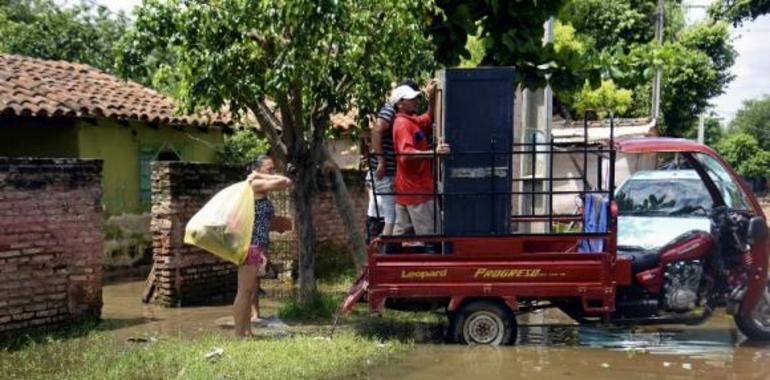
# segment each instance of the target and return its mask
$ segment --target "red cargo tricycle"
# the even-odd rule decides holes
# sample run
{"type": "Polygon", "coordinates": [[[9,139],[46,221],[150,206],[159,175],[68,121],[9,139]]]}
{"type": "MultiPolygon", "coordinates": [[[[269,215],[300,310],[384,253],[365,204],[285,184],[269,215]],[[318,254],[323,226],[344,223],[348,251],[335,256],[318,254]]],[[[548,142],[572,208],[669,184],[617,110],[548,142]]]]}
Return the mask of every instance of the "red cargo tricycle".
{"type": "MultiPolygon", "coordinates": [[[[448,338],[456,343],[496,345],[513,344],[517,334],[516,316],[539,309],[557,308],[580,324],[631,325],[650,324],[698,324],[707,320],[718,307],[725,307],[742,333],[752,340],[770,340],[770,289],[767,276],[768,254],[768,230],[760,204],[742,178],[711,148],[689,140],[668,138],[614,139],[610,137],[601,144],[565,147],[552,141],[515,144],[510,152],[493,152],[512,156],[512,165],[530,162],[515,156],[529,156],[534,165],[537,155],[550,154],[552,158],[544,176],[537,178],[533,169],[527,178],[512,178],[511,203],[510,234],[440,234],[433,236],[383,236],[372,241],[368,250],[368,264],[340,308],[348,313],[357,302],[367,302],[369,311],[377,314],[387,308],[402,310],[444,310],[449,320],[448,338]],[[557,154],[582,156],[584,164],[578,176],[562,176],[553,166],[557,154]],[[579,212],[557,212],[557,198],[566,196],[580,200],[579,212]],[[630,170],[633,155],[647,156],[648,170],[630,170]],[[616,187],[615,173],[622,165],[634,173],[616,187]],[[596,181],[588,180],[593,177],[591,161],[596,168],[596,181]],[[565,187],[564,183],[578,184],[577,188],[565,187]],[[425,250],[425,246],[441,247],[436,250],[425,250]]],[[[435,192],[439,203],[450,194],[435,192]]],[[[436,158],[436,172],[441,170],[443,158],[436,158]]],[[[495,167],[486,172],[494,178],[495,167]]]]}

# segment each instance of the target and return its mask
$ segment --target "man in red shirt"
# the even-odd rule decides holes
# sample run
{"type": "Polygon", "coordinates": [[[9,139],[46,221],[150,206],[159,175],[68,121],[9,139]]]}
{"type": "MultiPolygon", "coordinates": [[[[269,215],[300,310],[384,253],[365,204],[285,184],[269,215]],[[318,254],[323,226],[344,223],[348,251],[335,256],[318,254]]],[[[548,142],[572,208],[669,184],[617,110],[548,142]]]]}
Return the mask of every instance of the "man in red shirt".
{"type": "MultiPolygon", "coordinates": [[[[431,81],[427,89],[429,104],[427,112],[421,115],[416,115],[420,93],[407,86],[400,86],[395,89],[391,98],[396,105],[398,111],[393,126],[393,137],[397,166],[395,181],[396,219],[393,234],[402,235],[413,229],[416,235],[434,235],[440,232],[440,217],[433,221],[436,216],[434,191],[433,166],[434,153],[430,148],[428,137],[431,132],[436,83],[431,81]]],[[[438,144],[435,154],[448,154],[450,150],[448,144],[438,144]]]]}

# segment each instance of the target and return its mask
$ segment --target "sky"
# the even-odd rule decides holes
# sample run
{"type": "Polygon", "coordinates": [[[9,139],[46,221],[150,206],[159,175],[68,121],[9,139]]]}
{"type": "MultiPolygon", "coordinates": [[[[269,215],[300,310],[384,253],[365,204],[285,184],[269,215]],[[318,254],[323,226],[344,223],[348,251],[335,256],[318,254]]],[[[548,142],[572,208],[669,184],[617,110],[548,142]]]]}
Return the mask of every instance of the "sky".
{"type": "MultiPolygon", "coordinates": [[[[762,96],[766,94],[770,95],[770,51],[770,15],[765,15],[752,22],[745,23],[742,27],[733,29],[731,33],[734,39],[734,46],[738,53],[738,56],[732,70],[736,77],[728,87],[726,93],[712,100],[715,111],[727,122],[732,119],[744,100],[762,96]]],[[[684,0],[685,6],[689,6],[686,15],[688,24],[705,18],[705,6],[709,4],[711,0],[684,0]]],[[[142,0],[91,0],[95,3],[104,5],[114,11],[124,11],[129,14],[133,7],[140,4],[142,0]]]]}
{"type": "MultiPolygon", "coordinates": [[[[743,101],[765,95],[770,95],[770,76],[767,71],[770,67],[770,43],[766,40],[770,39],[770,15],[765,15],[751,22],[744,23],[743,27],[731,29],[731,34],[734,39],[734,47],[739,54],[731,71],[736,77],[728,86],[725,93],[711,101],[717,113],[727,122],[735,116],[735,112],[741,107],[743,101]]],[[[705,9],[700,7],[710,4],[710,0],[690,0],[684,2],[686,6],[695,6],[688,9],[686,15],[688,24],[705,18],[705,9]]]]}

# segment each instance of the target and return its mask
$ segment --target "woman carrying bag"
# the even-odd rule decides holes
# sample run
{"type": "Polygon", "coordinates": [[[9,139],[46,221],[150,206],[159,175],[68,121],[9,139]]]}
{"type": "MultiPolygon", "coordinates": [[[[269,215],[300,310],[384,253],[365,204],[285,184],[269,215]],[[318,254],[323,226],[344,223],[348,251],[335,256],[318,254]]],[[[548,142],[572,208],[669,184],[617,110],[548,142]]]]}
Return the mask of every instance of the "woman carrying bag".
{"type": "Polygon", "coordinates": [[[253,231],[250,245],[245,259],[238,269],[238,288],[234,304],[235,335],[239,337],[251,336],[251,311],[252,305],[257,303],[258,277],[264,275],[269,245],[269,237],[270,225],[275,213],[273,205],[266,195],[270,192],[284,189],[292,185],[291,180],[284,176],[275,174],[275,166],[273,161],[269,156],[261,155],[255,159],[251,173],[247,176],[247,181],[254,193],[254,206],[255,210],[253,231]]]}

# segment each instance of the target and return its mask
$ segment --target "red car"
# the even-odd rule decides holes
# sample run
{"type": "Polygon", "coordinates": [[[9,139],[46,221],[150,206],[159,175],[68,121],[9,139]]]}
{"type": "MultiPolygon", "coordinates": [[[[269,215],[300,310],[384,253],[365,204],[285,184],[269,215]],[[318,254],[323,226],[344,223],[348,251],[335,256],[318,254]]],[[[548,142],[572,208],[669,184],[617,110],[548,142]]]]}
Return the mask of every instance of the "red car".
{"type": "MultiPolygon", "coordinates": [[[[456,343],[500,345],[514,343],[517,332],[516,315],[539,309],[558,308],[581,324],[637,325],[642,324],[698,324],[708,319],[716,308],[723,307],[732,315],[738,327],[749,339],[770,340],[770,292],[767,275],[768,253],[768,230],[760,204],[743,179],[711,148],[689,140],[666,138],[647,138],[614,142],[593,152],[610,160],[609,189],[577,191],[584,200],[603,211],[591,213],[586,206],[582,215],[541,215],[539,221],[548,223],[550,232],[558,221],[570,221],[583,226],[579,231],[498,235],[382,237],[371,242],[368,253],[368,265],[342,305],[342,312],[347,312],[364,296],[371,312],[381,312],[385,307],[402,310],[445,310],[449,320],[449,338],[456,343]],[[616,154],[676,154],[689,172],[688,180],[699,178],[708,196],[703,205],[689,205],[693,212],[710,220],[710,228],[694,227],[666,242],[648,247],[618,246],[618,219],[622,210],[634,210],[634,200],[628,197],[614,198],[614,164],[616,154]],[[443,254],[422,253],[416,248],[405,247],[397,254],[382,253],[384,244],[405,244],[412,242],[428,242],[444,246],[443,254]],[[600,213],[605,216],[604,228],[588,228],[600,213]]],[[[535,215],[514,216],[511,221],[521,223],[539,219],[535,215]]],[[[667,202],[653,196],[640,202],[667,202]]],[[[548,177],[554,179],[552,169],[548,177]]]]}

